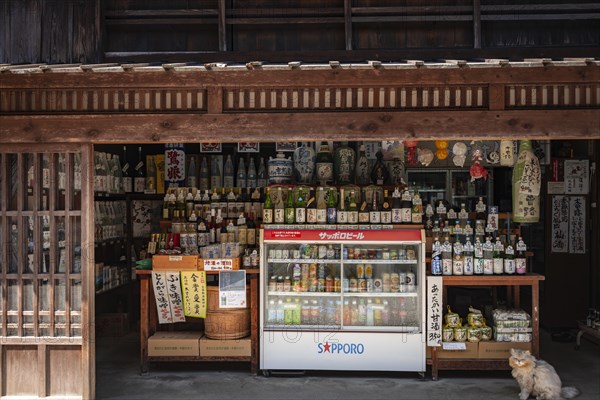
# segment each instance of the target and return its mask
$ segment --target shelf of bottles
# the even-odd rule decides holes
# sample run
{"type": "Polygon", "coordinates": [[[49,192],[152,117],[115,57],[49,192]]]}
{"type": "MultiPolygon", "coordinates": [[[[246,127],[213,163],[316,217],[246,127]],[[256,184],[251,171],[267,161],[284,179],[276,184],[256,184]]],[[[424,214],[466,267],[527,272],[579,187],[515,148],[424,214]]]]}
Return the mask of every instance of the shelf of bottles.
{"type": "Polygon", "coordinates": [[[501,234],[498,221],[499,217],[495,206],[491,213],[486,212],[487,208],[483,201],[483,197],[479,197],[475,213],[466,212],[464,202],[461,206],[461,211],[457,214],[451,209],[447,211],[441,201],[434,214],[428,209],[426,228],[432,238],[431,255],[430,271],[432,275],[522,275],[527,273],[527,247],[522,237],[511,234],[511,230],[507,229],[505,234],[501,234]]]}
{"type": "Polygon", "coordinates": [[[334,330],[367,331],[419,332],[421,321],[420,309],[421,305],[419,274],[420,268],[419,254],[420,244],[416,243],[399,244],[295,243],[265,243],[266,265],[264,300],[265,329],[278,329],[291,328],[305,330],[330,329],[334,330]]]}

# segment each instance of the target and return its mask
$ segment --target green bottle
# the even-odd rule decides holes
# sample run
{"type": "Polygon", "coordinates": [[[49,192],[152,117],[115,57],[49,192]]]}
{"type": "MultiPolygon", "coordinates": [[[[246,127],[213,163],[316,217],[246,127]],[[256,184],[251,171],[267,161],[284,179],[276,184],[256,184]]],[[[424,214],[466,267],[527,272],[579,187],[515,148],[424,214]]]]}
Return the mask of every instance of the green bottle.
{"type": "Polygon", "coordinates": [[[328,192],[326,205],[327,209],[326,210],[326,215],[327,223],[330,224],[336,224],[337,220],[337,209],[336,205],[334,189],[332,187],[328,192]]]}
{"type": "Polygon", "coordinates": [[[273,222],[273,205],[271,197],[269,188],[267,188],[269,187],[265,188],[265,201],[263,207],[262,214],[263,224],[272,224],[273,222]]]}
{"type": "Polygon", "coordinates": [[[288,188],[287,197],[287,201],[285,209],[285,223],[288,224],[294,224],[295,222],[295,209],[294,205],[293,192],[292,188],[288,188]]]}
{"type": "Polygon", "coordinates": [[[298,192],[298,196],[296,200],[295,209],[295,219],[297,224],[302,224],[306,222],[306,201],[303,190],[299,188],[298,192]]]}

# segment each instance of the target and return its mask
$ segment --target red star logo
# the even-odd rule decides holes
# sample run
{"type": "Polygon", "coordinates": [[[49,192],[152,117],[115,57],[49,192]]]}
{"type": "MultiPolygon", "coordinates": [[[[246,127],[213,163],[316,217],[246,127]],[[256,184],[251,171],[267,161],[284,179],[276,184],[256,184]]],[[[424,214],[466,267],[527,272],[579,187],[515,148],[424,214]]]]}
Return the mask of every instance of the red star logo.
{"type": "Polygon", "coordinates": [[[324,346],[324,352],[330,352],[330,348],[331,346],[327,341],[324,346]]]}

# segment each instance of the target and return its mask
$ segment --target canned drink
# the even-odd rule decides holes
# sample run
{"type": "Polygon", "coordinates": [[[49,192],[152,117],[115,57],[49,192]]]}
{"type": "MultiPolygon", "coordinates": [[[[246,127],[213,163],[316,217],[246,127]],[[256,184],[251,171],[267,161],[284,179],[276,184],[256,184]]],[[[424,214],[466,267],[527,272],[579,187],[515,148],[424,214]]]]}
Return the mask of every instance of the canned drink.
{"type": "Polygon", "coordinates": [[[311,263],[309,266],[309,275],[308,273],[309,278],[317,278],[317,264],[315,263],[311,263]]]}
{"type": "Polygon", "coordinates": [[[348,248],[346,247],[344,247],[342,251],[342,259],[346,260],[347,258],[348,260],[348,248]]]}
{"type": "Polygon", "coordinates": [[[356,270],[356,275],[358,279],[365,278],[365,268],[364,264],[358,264],[356,270]]]}
{"type": "Polygon", "coordinates": [[[358,291],[358,279],[354,278],[351,278],[349,281],[349,292],[350,292],[354,293],[358,291]]]}
{"type": "Polygon", "coordinates": [[[358,292],[364,293],[367,292],[367,280],[363,278],[359,278],[358,281],[358,292]]]}
{"type": "Polygon", "coordinates": [[[287,249],[283,249],[282,252],[282,259],[289,259],[289,250],[287,249]]]}
{"type": "Polygon", "coordinates": [[[366,281],[366,291],[370,293],[373,292],[374,292],[374,280],[371,278],[367,278],[366,281]]]}
{"type": "Polygon", "coordinates": [[[319,266],[318,264],[318,278],[320,279],[324,279],[325,277],[325,266],[324,264],[320,264],[319,266]]]}
{"type": "Polygon", "coordinates": [[[399,292],[400,288],[400,275],[397,273],[392,273],[390,276],[390,288],[391,292],[399,292]]]}
{"type": "Polygon", "coordinates": [[[300,251],[298,250],[293,250],[293,258],[297,260],[298,259],[300,259],[300,251]]]}
{"type": "Polygon", "coordinates": [[[379,292],[383,292],[383,280],[378,278],[373,280],[373,291],[379,293],[379,292]]]}
{"type": "Polygon", "coordinates": [[[276,250],[272,249],[270,249],[269,252],[269,259],[275,259],[276,257],[276,250]]]}
{"type": "Polygon", "coordinates": [[[334,292],[339,292],[341,291],[341,287],[342,285],[341,281],[339,277],[335,277],[334,280],[334,292]]]}
{"type": "Polygon", "coordinates": [[[398,251],[394,249],[393,249],[389,251],[390,255],[390,259],[394,260],[398,259],[398,251]]]}
{"type": "Polygon", "coordinates": [[[342,283],[342,289],[344,293],[346,293],[350,292],[350,283],[348,278],[343,278],[342,283]]]}
{"type": "Polygon", "coordinates": [[[403,249],[399,249],[397,259],[400,260],[406,260],[406,251],[403,249]]]}
{"type": "Polygon", "coordinates": [[[332,278],[328,276],[329,277],[325,278],[325,291],[328,292],[334,292],[334,282],[332,278]]]}
{"type": "Polygon", "coordinates": [[[277,259],[282,259],[282,250],[280,249],[275,249],[275,253],[273,254],[275,254],[274,258],[277,259]]]}
{"type": "Polygon", "coordinates": [[[406,273],[403,272],[399,274],[399,292],[404,293],[407,291],[406,280],[406,273]]]}
{"type": "Polygon", "coordinates": [[[301,275],[302,279],[308,279],[309,277],[309,265],[307,264],[301,264],[301,275]]]}
{"type": "Polygon", "coordinates": [[[325,292],[325,284],[326,286],[325,279],[323,278],[319,278],[317,282],[317,291],[320,292],[325,292]]]}
{"type": "Polygon", "coordinates": [[[299,279],[301,276],[301,272],[302,268],[301,268],[300,264],[296,263],[293,268],[293,278],[295,279],[299,279]]]}
{"type": "Polygon", "coordinates": [[[327,256],[327,246],[323,245],[319,245],[321,246],[318,246],[318,258],[321,259],[325,259],[327,256]]]}
{"type": "Polygon", "coordinates": [[[389,260],[390,258],[390,252],[385,250],[382,252],[382,256],[384,260],[389,260]]]}
{"type": "Polygon", "coordinates": [[[354,255],[355,253],[354,248],[350,247],[351,248],[346,248],[347,250],[347,259],[354,259],[354,255]]]}
{"type": "Polygon", "coordinates": [[[409,260],[415,260],[416,258],[416,254],[414,249],[410,249],[406,250],[406,259],[409,260]]]}
{"type": "Polygon", "coordinates": [[[366,264],[365,267],[365,278],[368,279],[372,279],[373,277],[373,266],[370,264],[366,264]]]}

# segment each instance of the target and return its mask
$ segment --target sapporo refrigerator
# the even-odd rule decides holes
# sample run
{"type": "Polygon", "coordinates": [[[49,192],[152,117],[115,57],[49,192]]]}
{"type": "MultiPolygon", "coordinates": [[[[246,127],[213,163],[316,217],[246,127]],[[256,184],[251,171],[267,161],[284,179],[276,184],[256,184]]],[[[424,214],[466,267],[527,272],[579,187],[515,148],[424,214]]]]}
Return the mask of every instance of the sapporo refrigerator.
{"type": "Polygon", "coordinates": [[[278,370],[335,370],[414,371],[422,374],[425,370],[425,334],[424,330],[425,300],[425,244],[424,231],[419,229],[379,230],[326,230],[266,229],[261,232],[260,367],[265,375],[278,370]]]}

